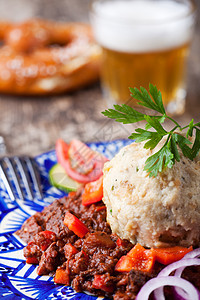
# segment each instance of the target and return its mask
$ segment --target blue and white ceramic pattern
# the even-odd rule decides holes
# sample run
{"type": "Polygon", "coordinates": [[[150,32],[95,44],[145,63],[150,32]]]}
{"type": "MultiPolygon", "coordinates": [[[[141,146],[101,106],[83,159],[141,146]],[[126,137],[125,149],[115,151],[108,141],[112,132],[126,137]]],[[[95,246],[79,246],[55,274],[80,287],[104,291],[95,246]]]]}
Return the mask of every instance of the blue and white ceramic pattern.
{"type": "MultiPolygon", "coordinates": [[[[55,151],[51,151],[40,155],[35,159],[38,164],[41,175],[42,182],[42,186],[44,193],[44,199],[41,201],[35,200],[34,202],[27,199],[23,202],[17,199],[14,202],[10,200],[3,183],[0,177],[0,298],[11,300],[26,299],[47,299],[51,300],[64,299],[72,299],[93,300],[99,298],[81,293],[77,293],[70,287],[54,284],[52,277],[46,276],[38,276],[36,270],[37,266],[26,264],[23,255],[23,247],[26,244],[15,235],[15,231],[21,228],[21,226],[26,219],[36,212],[41,210],[55,199],[65,195],[63,192],[51,186],[48,180],[48,173],[50,169],[56,162],[56,158],[55,151]]],[[[110,159],[118,152],[120,148],[131,143],[131,140],[118,140],[110,142],[101,142],[88,144],[91,148],[103,154],[110,159]]]]}

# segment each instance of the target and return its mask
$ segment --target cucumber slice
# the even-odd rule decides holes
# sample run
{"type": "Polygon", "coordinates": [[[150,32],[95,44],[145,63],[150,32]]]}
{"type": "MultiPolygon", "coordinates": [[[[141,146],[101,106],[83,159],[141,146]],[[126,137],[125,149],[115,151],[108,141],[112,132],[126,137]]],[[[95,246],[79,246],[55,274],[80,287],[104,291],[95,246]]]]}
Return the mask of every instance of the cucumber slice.
{"type": "Polygon", "coordinates": [[[66,173],[64,169],[60,164],[56,164],[50,169],[49,174],[49,179],[51,184],[59,189],[64,191],[66,192],[75,191],[80,187],[83,185],[81,184],[69,177],[66,173]]]}

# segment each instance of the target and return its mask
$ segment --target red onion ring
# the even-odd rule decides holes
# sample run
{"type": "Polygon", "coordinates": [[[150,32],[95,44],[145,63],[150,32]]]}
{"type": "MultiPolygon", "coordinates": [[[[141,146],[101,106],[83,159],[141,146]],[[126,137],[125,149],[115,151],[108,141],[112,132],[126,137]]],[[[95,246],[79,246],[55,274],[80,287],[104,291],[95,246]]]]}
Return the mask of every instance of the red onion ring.
{"type": "Polygon", "coordinates": [[[151,293],[154,291],[155,300],[165,300],[164,292],[163,291],[163,287],[167,285],[175,287],[174,291],[177,300],[200,300],[200,291],[195,288],[190,282],[180,277],[185,267],[189,266],[200,265],[200,259],[197,257],[200,257],[200,247],[188,253],[180,260],[171,264],[166,267],[159,273],[157,277],[150,280],[142,287],[137,296],[135,300],[148,300],[151,293]],[[175,271],[175,276],[168,276],[174,271],[175,271]]]}
{"type": "MultiPolygon", "coordinates": [[[[200,248],[199,248],[197,249],[196,249],[192,251],[187,253],[182,260],[184,259],[185,261],[185,259],[194,258],[198,258],[196,257],[200,256],[200,248]]],[[[175,292],[177,295],[178,296],[184,298],[182,297],[186,297],[186,295],[184,291],[178,288],[175,288],[175,292]]],[[[181,277],[182,273],[185,268],[185,266],[182,267],[177,269],[175,272],[174,276],[181,277]]],[[[200,296],[200,291],[199,293],[199,298],[200,296]]],[[[199,260],[200,262],[200,259],[199,260]]]]}
{"type": "MultiPolygon", "coordinates": [[[[184,290],[178,287],[175,287],[174,289],[174,293],[175,299],[180,300],[188,300],[187,295],[184,290]]],[[[200,293],[196,288],[196,290],[198,294],[200,300],[200,293]]]]}
{"type": "MultiPolygon", "coordinates": [[[[166,276],[165,278],[170,275],[170,273],[180,268],[184,268],[183,269],[188,266],[199,265],[200,265],[200,259],[196,258],[188,258],[186,259],[184,258],[180,260],[171,264],[166,267],[158,274],[157,278],[159,278],[161,276],[166,276]]],[[[163,287],[161,287],[154,291],[154,295],[156,299],[165,299],[164,294],[163,287]]],[[[176,289],[176,293],[178,294],[184,299],[188,300],[188,298],[184,298],[188,296],[184,293],[178,292],[180,291],[176,289]]],[[[173,280],[176,280],[177,276],[173,276],[171,277],[175,279],[173,280]]],[[[190,298],[193,300],[195,299],[190,298]]],[[[194,288],[196,291],[195,287],[194,288]]],[[[199,299],[198,297],[197,299],[199,299]]],[[[198,293],[197,294],[198,296],[198,293]]]]}
{"type": "MultiPolygon", "coordinates": [[[[187,299],[184,300],[198,300],[200,299],[198,295],[198,293],[194,286],[188,281],[182,278],[171,276],[161,276],[152,279],[147,282],[140,290],[136,298],[136,300],[148,300],[151,293],[158,288],[166,286],[166,285],[171,286],[179,287],[184,290],[187,294],[187,299]]],[[[155,299],[156,300],[165,300],[165,298],[164,294],[158,297],[156,296],[154,291],[155,299]]]]}
{"type": "Polygon", "coordinates": [[[196,258],[184,258],[180,260],[173,263],[172,263],[163,269],[159,272],[158,277],[161,276],[166,276],[170,275],[170,273],[178,269],[178,268],[190,266],[196,265],[200,265],[200,259],[196,258]]]}
{"type": "MultiPolygon", "coordinates": [[[[181,277],[182,273],[186,266],[187,266],[189,265],[184,265],[181,267],[177,268],[177,270],[176,270],[174,275],[178,277],[181,277]]],[[[197,262],[198,260],[200,265],[200,259],[196,258],[196,257],[195,255],[193,259],[192,256],[192,255],[188,257],[183,257],[185,258],[181,259],[181,262],[183,259],[183,261],[187,260],[191,260],[191,262],[195,260],[197,262]]]]}
{"type": "Polygon", "coordinates": [[[200,257],[200,248],[198,248],[194,250],[187,253],[183,258],[183,259],[188,258],[195,258],[200,257]]]}

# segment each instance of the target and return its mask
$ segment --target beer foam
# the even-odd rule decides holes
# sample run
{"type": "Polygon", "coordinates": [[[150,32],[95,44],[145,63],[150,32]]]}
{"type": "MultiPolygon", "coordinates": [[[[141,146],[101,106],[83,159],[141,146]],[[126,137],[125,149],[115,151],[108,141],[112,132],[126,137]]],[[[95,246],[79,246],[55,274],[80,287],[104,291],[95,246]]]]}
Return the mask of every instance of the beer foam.
{"type": "Polygon", "coordinates": [[[178,2],[167,0],[160,1],[148,0],[133,0],[135,1],[126,0],[114,1],[110,0],[105,2],[94,2],[93,8],[93,12],[91,15],[91,19],[93,26],[96,39],[99,44],[109,49],[126,52],[144,52],[164,50],[178,47],[185,44],[191,40],[194,24],[194,15],[190,13],[192,10],[192,5],[188,3],[178,2]]]}

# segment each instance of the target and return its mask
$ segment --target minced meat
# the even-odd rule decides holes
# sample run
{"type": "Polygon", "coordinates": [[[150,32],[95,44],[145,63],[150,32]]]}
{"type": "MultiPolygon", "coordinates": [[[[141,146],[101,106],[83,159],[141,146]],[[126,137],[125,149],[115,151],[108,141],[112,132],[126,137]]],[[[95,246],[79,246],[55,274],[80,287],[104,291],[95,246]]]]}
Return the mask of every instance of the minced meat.
{"type": "MultiPolygon", "coordinates": [[[[106,208],[102,201],[86,207],[82,205],[81,190],[76,193],[70,193],[68,197],[63,197],[44,208],[42,212],[36,214],[27,219],[20,230],[16,232],[28,244],[24,249],[24,255],[29,263],[39,263],[37,270],[39,275],[54,275],[57,270],[63,270],[68,280],[65,284],[70,285],[78,292],[82,292],[86,291],[96,295],[109,297],[115,300],[125,299],[126,300],[135,299],[138,292],[143,285],[150,279],[156,276],[164,266],[156,262],[152,273],[146,273],[132,270],[128,273],[120,273],[115,271],[115,265],[122,256],[127,254],[134,245],[127,240],[122,240],[121,244],[117,243],[118,236],[111,233],[110,227],[106,221],[106,208]],[[67,210],[77,217],[88,227],[89,231],[84,238],[80,238],[76,235],[64,225],[64,217],[67,210]],[[94,282],[94,278],[98,278],[105,283],[100,289],[94,282]],[[69,244],[75,251],[70,252],[68,249],[69,244]]],[[[190,271],[194,284],[199,283],[198,279],[200,274],[200,270],[190,271]]],[[[170,292],[166,299],[172,299],[170,292]]]]}

